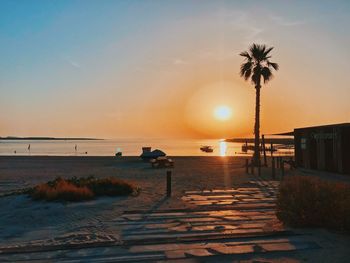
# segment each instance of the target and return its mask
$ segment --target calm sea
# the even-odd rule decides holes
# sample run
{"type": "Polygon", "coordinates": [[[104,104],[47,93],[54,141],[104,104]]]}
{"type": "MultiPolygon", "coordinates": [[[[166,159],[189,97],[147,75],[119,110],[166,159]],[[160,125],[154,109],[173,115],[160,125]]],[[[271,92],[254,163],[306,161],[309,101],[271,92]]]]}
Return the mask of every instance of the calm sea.
{"type": "Polygon", "coordinates": [[[152,147],[152,149],[160,149],[167,153],[167,155],[174,156],[231,156],[238,155],[240,156],[248,154],[241,152],[241,143],[230,143],[220,140],[216,140],[176,139],[118,139],[108,139],[104,140],[68,140],[64,141],[58,140],[45,140],[41,141],[35,140],[0,140],[0,155],[41,155],[64,156],[114,156],[117,151],[121,151],[124,156],[137,156],[141,154],[141,148],[145,146],[152,147]],[[204,145],[209,145],[213,147],[214,153],[206,153],[201,151],[200,147],[204,145]]]}

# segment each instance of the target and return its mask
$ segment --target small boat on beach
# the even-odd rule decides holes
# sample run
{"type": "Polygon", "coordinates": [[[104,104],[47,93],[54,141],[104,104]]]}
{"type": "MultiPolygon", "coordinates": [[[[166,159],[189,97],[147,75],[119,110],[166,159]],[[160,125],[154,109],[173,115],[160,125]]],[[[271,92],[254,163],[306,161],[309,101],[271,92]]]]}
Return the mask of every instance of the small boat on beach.
{"type": "Polygon", "coordinates": [[[213,152],[213,147],[211,146],[209,146],[205,145],[207,146],[202,146],[201,145],[200,150],[204,152],[211,153],[213,152]]]}
{"type": "Polygon", "coordinates": [[[121,157],[122,156],[122,152],[120,148],[118,147],[115,154],[116,157],[121,157]]]}
{"type": "Polygon", "coordinates": [[[166,156],[166,153],[158,149],[156,149],[152,151],[151,148],[152,147],[142,147],[142,152],[140,156],[144,161],[149,161],[151,159],[155,159],[159,157],[163,157],[166,156]]]}

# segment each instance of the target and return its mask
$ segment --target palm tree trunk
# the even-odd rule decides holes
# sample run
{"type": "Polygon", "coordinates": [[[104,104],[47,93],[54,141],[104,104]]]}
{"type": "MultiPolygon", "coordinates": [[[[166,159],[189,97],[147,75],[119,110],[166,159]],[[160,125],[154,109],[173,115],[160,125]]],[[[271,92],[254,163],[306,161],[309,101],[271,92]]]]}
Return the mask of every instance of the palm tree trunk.
{"type": "Polygon", "coordinates": [[[260,143],[260,93],[261,85],[260,87],[260,82],[259,80],[256,86],[255,85],[256,93],[256,100],[255,119],[255,123],[254,132],[255,136],[254,153],[253,159],[254,163],[254,165],[259,165],[260,163],[260,151],[259,147],[260,143]]]}

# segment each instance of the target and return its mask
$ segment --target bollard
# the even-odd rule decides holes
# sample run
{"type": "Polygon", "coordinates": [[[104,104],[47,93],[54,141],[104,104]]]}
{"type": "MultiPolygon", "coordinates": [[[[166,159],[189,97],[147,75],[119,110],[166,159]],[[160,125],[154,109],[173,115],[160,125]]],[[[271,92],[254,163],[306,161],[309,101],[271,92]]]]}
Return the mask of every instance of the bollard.
{"type": "Polygon", "coordinates": [[[284,162],[282,161],[280,165],[281,167],[281,179],[285,178],[284,177],[284,162]]]}
{"type": "Polygon", "coordinates": [[[273,143],[271,141],[271,147],[270,145],[271,153],[271,157],[273,157],[273,143]]]}
{"type": "Polygon", "coordinates": [[[258,164],[258,175],[260,178],[261,174],[261,161],[259,157],[258,164]]]}
{"type": "Polygon", "coordinates": [[[254,174],[254,167],[253,158],[251,161],[251,174],[255,175],[254,174]]]}
{"type": "Polygon", "coordinates": [[[249,174],[249,161],[247,158],[245,161],[246,174],[249,174]]]}
{"type": "Polygon", "coordinates": [[[272,157],[272,165],[271,163],[272,167],[272,178],[274,181],[276,176],[275,173],[275,159],[276,158],[272,157]]]}
{"type": "Polygon", "coordinates": [[[265,138],[263,134],[262,136],[262,144],[263,150],[264,162],[264,166],[266,167],[268,166],[267,163],[266,149],[265,142],[265,138]]]}
{"type": "Polygon", "coordinates": [[[167,171],[167,190],[166,188],[167,193],[167,197],[170,197],[171,195],[171,176],[172,172],[171,171],[167,171]]]}
{"type": "Polygon", "coordinates": [[[277,169],[281,168],[280,167],[280,157],[277,157],[276,161],[277,169]]]}

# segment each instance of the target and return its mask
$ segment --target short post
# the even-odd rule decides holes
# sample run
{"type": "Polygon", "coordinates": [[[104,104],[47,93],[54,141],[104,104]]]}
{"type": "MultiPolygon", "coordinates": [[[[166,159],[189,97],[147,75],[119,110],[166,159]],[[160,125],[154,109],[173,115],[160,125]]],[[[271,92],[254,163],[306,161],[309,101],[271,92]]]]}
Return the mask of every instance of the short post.
{"type": "Polygon", "coordinates": [[[261,161],[259,156],[258,165],[258,175],[260,178],[261,174],[261,161]]]}
{"type": "Polygon", "coordinates": [[[263,134],[262,136],[262,145],[263,149],[264,161],[264,166],[267,167],[267,158],[266,153],[265,138],[263,134]]]}
{"type": "Polygon", "coordinates": [[[251,174],[255,175],[254,174],[254,163],[252,158],[251,163],[251,174]]]}
{"type": "Polygon", "coordinates": [[[249,174],[249,161],[247,158],[245,161],[246,174],[249,174]]]}
{"type": "Polygon", "coordinates": [[[270,150],[271,152],[271,157],[273,157],[273,143],[271,142],[270,150]]]}
{"type": "Polygon", "coordinates": [[[277,169],[281,168],[280,167],[280,157],[277,157],[276,162],[277,169]]]}
{"type": "Polygon", "coordinates": [[[280,166],[281,166],[281,179],[285,178],[284,177],[284,163],[282,159],[280,166]]]}
{"type": "Polygon", "coordinates": [[[275,157],[272,157],[272,165],[271,163],[272,167],[272,178],[274,181],[276,176],[275,171],[275,157]]]}
{"type": "Polygon", "coordinates": [[[172,172],[171,171],[167,171],[167,187],[166,191],[167,193],[167,197],[170,197],[171,195],[171,176],[172,172]]]}

